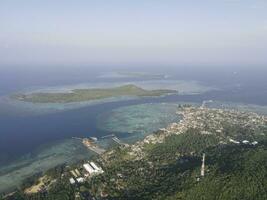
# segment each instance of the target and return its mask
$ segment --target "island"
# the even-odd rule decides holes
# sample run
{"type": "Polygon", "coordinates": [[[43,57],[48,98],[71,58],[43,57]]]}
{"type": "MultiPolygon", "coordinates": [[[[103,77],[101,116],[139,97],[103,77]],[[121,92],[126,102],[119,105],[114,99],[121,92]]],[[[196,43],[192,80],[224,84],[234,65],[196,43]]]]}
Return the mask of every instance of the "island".
{"type": "Polygon", "coordinates": [[[27,94],[16,94],[11,96],[11,98],[22,101],[36,103],[63,103],[80,102],[94,100],[98,100],[108,98],[125,96],[140,97],[153,97],[177,93],[177,91],[175,90],[157,89],[159,90],[147,90],[132,84],[128,84],[126,85],[109,88],[99,88],[79,89],[75,89],[65,93],[61,92],[56,93],[46,92],[39,92],[27,94]]]}
{"type": "Polygon", "coordinates": [[[164,79],[168,77],[168,75],[160,74],[149,73],[143,72],[109,72],[111,73],[106,73],[99,76],[98,78],[116,78],[121,79],[125,78],[142,79],[147,79],[145,80],[154,79],[164,79]]]}
{"type": "Polygon", "coordinates": [[[166,75],[158,74],[154,74],[142,72],[118,72],[117,74],[125,77],[136,78],[140,78],[155,79],[161,79],[166,77],[166,75]]]}

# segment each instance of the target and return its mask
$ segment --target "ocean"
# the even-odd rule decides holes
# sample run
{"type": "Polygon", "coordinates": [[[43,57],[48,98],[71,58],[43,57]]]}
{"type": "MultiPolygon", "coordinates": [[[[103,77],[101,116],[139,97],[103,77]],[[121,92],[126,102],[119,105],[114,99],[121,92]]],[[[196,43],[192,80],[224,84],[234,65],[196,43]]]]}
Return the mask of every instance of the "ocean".
{"type": "MultiPolygon", "coordinates": [[[[156,98],[128,99],[112,102],[107,102],[99,104],[89,105],[79,108],[35,115],[27,115],[22,113],[9,115],[8,113],[1,111],[5,110],[4,104],[0,104],[0,192],[17,185],[23,180],[20,178],[14,182],[11,174],[21,173],[21,177],[25,177],[54,166],[66,162],[76,161],[87,157],[89,152],[76,142],[71,140],[72,137],[99,137],[115,132],[101,128],[102,118],[99,116],[117,109],[134,105],[156,103],[164,103],[189,102],[200,103],[204,100],[210,99],[223,102],[232,102],[246,104],[253,104],[263,106],[267,106],[267,81],[261,73],[253,73],[247,72],[241,73],[225,71],[219,74],[208,72],[183,73],[172,73],[171,80],[192,80],[201,82],[204,85],[218,87],[220,90],[213,91],[209,91],[199,94],[173,95],[156,98]],[[44,166],[51,160],[56,160],[50,165],[44,166]],[[1,186],[1,183],[10,183],[5,187],[1,186]],[[43,162],[43,165],[36,165],[41,162],[43,162]]],[[[25,72],[7,71],[0,74],[0,95],[3,96],[28,88],[33,88],[71,84],[86,83],[94,83],[103,81],[103,79],[96,78],[102,73],[95,70],[91,72],[66,72],[62,73],[58,72],[51,75],[51,72],[25,72]]],[[[129,137],[129,133],[121,131],[118,135],[121,139],[129,137]]],[[[136,78],[128,77],[123,77],[119,81],[124,82],[136,80],[136,78]]],[[[112,77],[104,80],[111,83],[119,79],[112,77]]],[[[136,81],[147,81],[140,78],[136,81]]]]}

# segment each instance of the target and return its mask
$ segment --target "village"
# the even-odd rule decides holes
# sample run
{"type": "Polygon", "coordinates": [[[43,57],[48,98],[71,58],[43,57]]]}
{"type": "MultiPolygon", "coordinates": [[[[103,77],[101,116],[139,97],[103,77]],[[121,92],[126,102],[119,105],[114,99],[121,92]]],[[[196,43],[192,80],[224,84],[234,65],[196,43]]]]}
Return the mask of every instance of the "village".
{"type": "Polygon", "coordinates": [[[182,116],[182,118],[179,122],[170,124],[168,127],[160,129],[156,134],[152,134],[148,136],[142,140],[131,146],[131,150],[129,153],[134,156],[136,156],[136,159],[142,159],[144,156],[144,151],[142,150],[146,144],[150,144],[163,143],[166,137],[174,134],[178,135],[184,133],[190,129],[196,129],[201,133],[199,134],[215,135],[220,139],[220,143],[223,144],[233,143],[234,144],[246,144],[257,145],[259,141],[255,141],[250,134],[245,133],[246,130],[253,130],[259,136],[264,136],[264,133],[258,131],[267,124],[267,118],[263,116],[256,113],[248,112],[241,112],[237,110],[232,110],[212,108],[207,108],[204,106],[199,107],[187,106],[182,106],[177,112],[177,114],[182,116]],[[242,130],[233,134],[234,135],[228,134],[227,126],[232,127],[242,127],[242,130]]]}

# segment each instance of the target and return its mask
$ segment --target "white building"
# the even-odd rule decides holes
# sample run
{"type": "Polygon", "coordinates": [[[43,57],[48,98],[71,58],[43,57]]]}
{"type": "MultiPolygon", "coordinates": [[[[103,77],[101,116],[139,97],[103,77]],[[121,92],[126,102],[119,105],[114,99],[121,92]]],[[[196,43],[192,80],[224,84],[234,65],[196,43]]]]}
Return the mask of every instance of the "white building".
{"type": "Polygon", "coordinates": [[[77,181],[80,183],[83,183],[84,182],[84,178],[80,177],[78,179],[77,177],[77,181]]]}
{"type": "Polygon", "coordinates": [[[90,162],[90,164],[97,172],[102,173],[103,172],[102,168],[97,166],[94,162],[90,162]]]}
{"type": "Polygon", "coordinates": [[[71,184],[75,184],[75,180],[72,178],[69,179],[69,180],[71,184]]]}
{"type": "Polygon", "coordinates": [[[94,168],[89,164],[87,163],[83,165],[84,169],[90,174],[93,174],[95,172],[94,168]]]}
{"type": "Polygon", "coordinates": [[[243,140],[242,143],[244,144],[248,144],[250,142],[247,140],[243,140]]]}
{"type": "Polygon", "coordinates": [[[240,144],[240,142],[232,139],[229,139],[229,141],[236,144],[240,144]]]}

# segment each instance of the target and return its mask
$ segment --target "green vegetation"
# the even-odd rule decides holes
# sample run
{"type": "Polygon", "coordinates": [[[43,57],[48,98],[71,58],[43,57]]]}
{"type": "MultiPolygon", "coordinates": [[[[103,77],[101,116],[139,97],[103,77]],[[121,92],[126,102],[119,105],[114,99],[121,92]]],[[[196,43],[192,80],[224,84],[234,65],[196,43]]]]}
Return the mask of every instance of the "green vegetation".
{"type": "MultiPolygon", "coordinates": [[[[216,199],[225,200],[223,199],[232,200],[236,199],[249,200],[260,200],[267,199],[267,182],[266,178],[267,174],[267,165],[266,161],[267,157],[267,150],[265,145],[263,145],[256,147],[247,146],[237,147],[236,146],[228,147],[216,148],[208,151],[209,158],[208,160],[209,172],[206,177],[196,184],[192,184],[182,192],[185,196],[185,198],[194,200],[197,199],[216,199]]],[[[178,199],[173,197],[172,199],[178,199]]]]}
{"type": "MultiPolygon", "coordinates": [[[[262,200],[267,198],[267,182],[266,178],[267,174],[267,152],[266,143],[262,143],[258,146],[246,145],[218,145],[218,140],[215,136],[205,135],[200,135],[197,130],[189,130],[189,132],[179,135],[174,135],[167,137],[164,143],[154,145],[146,150],[147,155],[145,159],[137,160],[122,159],[124,156],[120,156],[105,167],[105,173],[92,179],[91,184],[92,192],[97,196],[101,188],[105,193],[109,194],[109,199],[168,199],[172,200],[183,199],[223,200],[246,199],[262,200]],[[201,156],[205,152],[207,156],[206,167],[206,176],[197,181],[200,174],[201,156]]],[[[127,149],[123,150],[116,149],[119,155],[126,154],[127,149]]]]}
{"type": "Polygon", "coordinates": [[[95,100],[113,97],[124,96],[136,96],[140,97],[149,96],[159,96],[177,92],[178,91],[170,90],[146,90],[141,88],[134,85],[128,84],[130,85],[119,86],[121,87],[107,88],[103,88],[81,89],[75,89],[73,90],[69,93],[42,93],[22,94],[18,94],[11,96],[14,98],[18,100],[29,102],[38,103],[60,103],[79,102],[86,101],[95,100]]]}
{"type": "Polygon", "coordinates": [[[179,135],[172,135],[166,138],[164,143],[159,144],[155,145],[149,150],[148,151],[148,155],[150,159],[155,160],[166,160],[166,156],[168,160],[175,160],[177,157],[181,156],[194,155],[201,156],[202,152],[208,147],[213,146],[218,144],[219,142],[218,138],[214,135],[203,135],[199,134],[198,130],[194,129],[189,129],[187,132],[179,135]]]}
{"type": "MultiPolygon", "coordinates": [[[[112,159],[112,162],[104,169],[106,173],[93,179],[92,182],[100,187],[104,187],[105,192],[115,199],[160,199],[172,195],[183,188],[183,184],[187,182],[190,178],[192,171],[199,167],[201,163],[200,161],[201,157],[191,155],[195,145],[196,149],[202,149],[214,145],[216,139],[207,137],[207,136],[197,134],[194,129],[189,132],[184,134],[169,136],[164,143],[150,146],[146,151],[146,158],[141,160],[121,159],[122,157],[118,159],[112,159]],[[102,186],[104,182],[106,186],[102,186]]],[[[121,151],[128,151],[127,150],[117,150],[116,155],[118,154],[122,155],[121,151]]]]}

